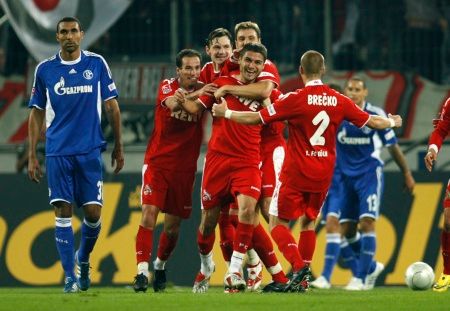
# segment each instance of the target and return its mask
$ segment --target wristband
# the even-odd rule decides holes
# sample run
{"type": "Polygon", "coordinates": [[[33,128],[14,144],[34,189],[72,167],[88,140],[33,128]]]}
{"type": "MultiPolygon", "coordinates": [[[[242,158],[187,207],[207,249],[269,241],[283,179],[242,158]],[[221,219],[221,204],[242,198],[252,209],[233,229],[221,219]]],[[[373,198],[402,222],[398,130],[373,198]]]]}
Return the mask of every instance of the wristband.
{"type": "Polygon", "coordinates": [[[390,127],[393,128],[395,127],[395,120],[391,118],[388,118],[390,123],[390,127]]]}
{"type": "Polygon", "coordinates": [[[224,114],[224,117],[227,119],[231,119],[232,111],[232,110],[227,109],[224,114]]]}

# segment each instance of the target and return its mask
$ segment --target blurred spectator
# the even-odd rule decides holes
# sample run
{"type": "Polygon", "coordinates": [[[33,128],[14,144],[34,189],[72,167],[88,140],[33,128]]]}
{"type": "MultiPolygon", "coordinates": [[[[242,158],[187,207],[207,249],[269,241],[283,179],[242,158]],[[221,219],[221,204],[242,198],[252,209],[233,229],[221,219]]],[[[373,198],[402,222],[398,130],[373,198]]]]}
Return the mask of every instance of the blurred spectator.
{"type": "Polygon", "coordinates": [[[446,25],[444,34],[443,53],[443,67],[442,65],[443,71],[442,81],[444,85],[445,84],[450,85],[450,31],[449,27],[450,21],[450,1],[446,1],[443,8],[444,16],[446,21],[445,25],[446,25]]]}
{"type": "Polygon", "coordinates": [[[405,55],[405,62],[409,69],[414,71],[420,75],[433,81],[439,83],[441,79],[442,53],[441,52],[444,35],[447,26],[447,22],[443,15],[443,6],[440,0],[405,0],[405,18],[407,26],[406,30],[404,51],[405,55]]]}

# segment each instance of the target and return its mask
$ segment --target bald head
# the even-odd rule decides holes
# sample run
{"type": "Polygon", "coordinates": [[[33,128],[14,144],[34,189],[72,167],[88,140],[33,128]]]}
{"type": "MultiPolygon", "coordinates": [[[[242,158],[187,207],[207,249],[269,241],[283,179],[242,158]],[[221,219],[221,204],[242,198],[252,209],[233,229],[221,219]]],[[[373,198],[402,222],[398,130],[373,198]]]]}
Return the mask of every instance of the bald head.
{"type": "Polygon", "coordinates": [[[320,77],[324,74],[325,70],[325,65],[324,58],[322,54],[318,52],[313,50],[309,50],[303,54],[300,61],[301,69],[301,73],[305,75],[307,77],[311,77],[315,76],[320,77]]]}

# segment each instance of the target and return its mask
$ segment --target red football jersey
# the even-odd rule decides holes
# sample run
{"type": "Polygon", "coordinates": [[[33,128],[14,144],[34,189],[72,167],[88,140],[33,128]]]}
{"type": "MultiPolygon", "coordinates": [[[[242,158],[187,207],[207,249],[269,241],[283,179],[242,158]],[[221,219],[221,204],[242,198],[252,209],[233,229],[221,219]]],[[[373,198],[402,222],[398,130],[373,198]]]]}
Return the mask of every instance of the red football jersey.
{"type": "Polygon", "coordinates": [[[325,85],[319,80],[314,80],[306,84],[305,88],[286,94],[273,104],[260,112],[261,119],[265,123],[283,120],[288,120],[289,135],[287,153],[279,180],[284,183],[291,185],[301,191],[314,192],[323,192],[328,190],[334,170],[336,153],[335,149],[336,139],[336,132],[340,124],[344,119],[359,127],[363,127],[369,119],[369,114],[363,111],[348,98],[325,85]]]}
{"type": "Polygon", "coordinates": [[[221,71],[216,71],[215,72],[214,67],[212,62],[209,62],[205,64],[201,70],[199,81],[203,82],[204,84],[208,84],[213,82],[215,80],[221,75],[221,71]]]}
{"type": "Polygon", "coordinates": [[[174,94],[179,87],[178,79],[173,78],[164,80],[160,84],[158,94],[157,103],[155,108],[154,125],[153,131],[149,139],[145,156],[144,163],[152,166],[156,166],[162,169],[182,171],[189,171],[196,170],[199,153],[203,135],[203,125],[201,121],[202,114],[193,115],[188,113],[184,110],[173,112],[164,105],[165,100],[174,94]]]}
{"type": "MultiPolygon", "coordinates": [[[[285,140],[283,135],[285,124],[283,121],[276,121],[262,126],[261,135],[261,154],[268,152],[273,152],[273,149],[278,146],[285,145],[285,140]]],[[[278,89],[274,89],[271,94],[270,99],[273,104],[282,94],[278,89]]]]}
{"type": "Polygon", "coordinates": [[[439,151],[441,147],[443,142],[447,136],[450,130],[450,98],[448,98],[445,103],[441,111],[440,115],[440,119],[436,127],[430,136],[428,145],[436,145],[439,151]]]}
{"type": "MultiPolygon", "coordinates": [[[[256,82],[265,80],[269,80],[273,82],[276,86],[274,87],[278,88],[280,84],[280,76],[278,71],[274,63],[269,60],[266,60],[262,71],[258,77],[257,76],[256,82]]],[[[229,59],[225,61],[224,65],[221,70],[220,75],[221,76],[227,76],[233,71],[239,70],[239,64],[234,62],[229,59]]]]}
{"type": "MultiPolygon", "coordinates": [[[[261,125],[243,125],[224,118],[213,118],[212,132],[208,147],[208,151],[215,151],[230,156],[244,159],[251,164],[259,164],[260,160],[260,150],[259,146],[261,138],[260,137],[261,125]]],[[[225,99],[229,108],[236,111],[260,111],[261,105],[258,101],[235,96],[230,94],[225,94],[225,99]]],[[[233,77],[220,77],[213,82],[220,87],[224,85],[243,85],[245,84],[233,77]]],[[[198,100],[209,110],[216,101],[213,96],[201,95],[198,100]]]]}

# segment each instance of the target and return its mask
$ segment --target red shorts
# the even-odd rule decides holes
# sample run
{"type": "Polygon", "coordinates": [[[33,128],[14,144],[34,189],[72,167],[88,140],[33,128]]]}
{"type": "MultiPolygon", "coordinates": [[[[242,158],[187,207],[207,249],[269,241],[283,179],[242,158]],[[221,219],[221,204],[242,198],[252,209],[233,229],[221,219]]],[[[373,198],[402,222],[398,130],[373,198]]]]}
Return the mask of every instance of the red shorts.
{"type": "Polygon", "coordinates": [[[445,196],[443,202],[444,209],[445,208],[450,208],[450,181],[449,179],[447,186],[445,196]]]}
{"type": "Polygon", "coordinates": [[[180,217],[185,219],[190,217],[192,209],[192,194],[195,177],[195,172],[188,172],[157,169],[144,164],[142,172],[141,204],[153,205],[158,207],[162,212],[180,217]]]}
{"type": "Polygon", "coordinates": [[[320,212],[327,194],[327,192],[302,192],[286,185],[280,182],[275,189],[272,201],[269,210],[269,214],[276,216],[282,219],[291,220],[295,220],[304,215],[312,220],[316,219],[320,212]]]}
{"type": "Polygon", "coordinates": [[[233,202],[238,194],[246,195],[254,198],[258,200],[261,193],[261,174],[257,164],[248,163],[244,159],[234,158],[215,152],[208,151],[205,157],[205,161],[204,165],[201,194],[202,208],[209,209],[217,206],[221,206],[233,202]]]}
{"type": "Polygon", "coordinates": [[[268,152],[261,153],[261,157],[262,163],[261,169],[262,175],[262,190],[261,197],[272,197],[275,186],[277,181],[278,181],[281,170],[285,156],[285,147],[281,145],[282,146],[272,146],[275,147],[268,152]]]}

